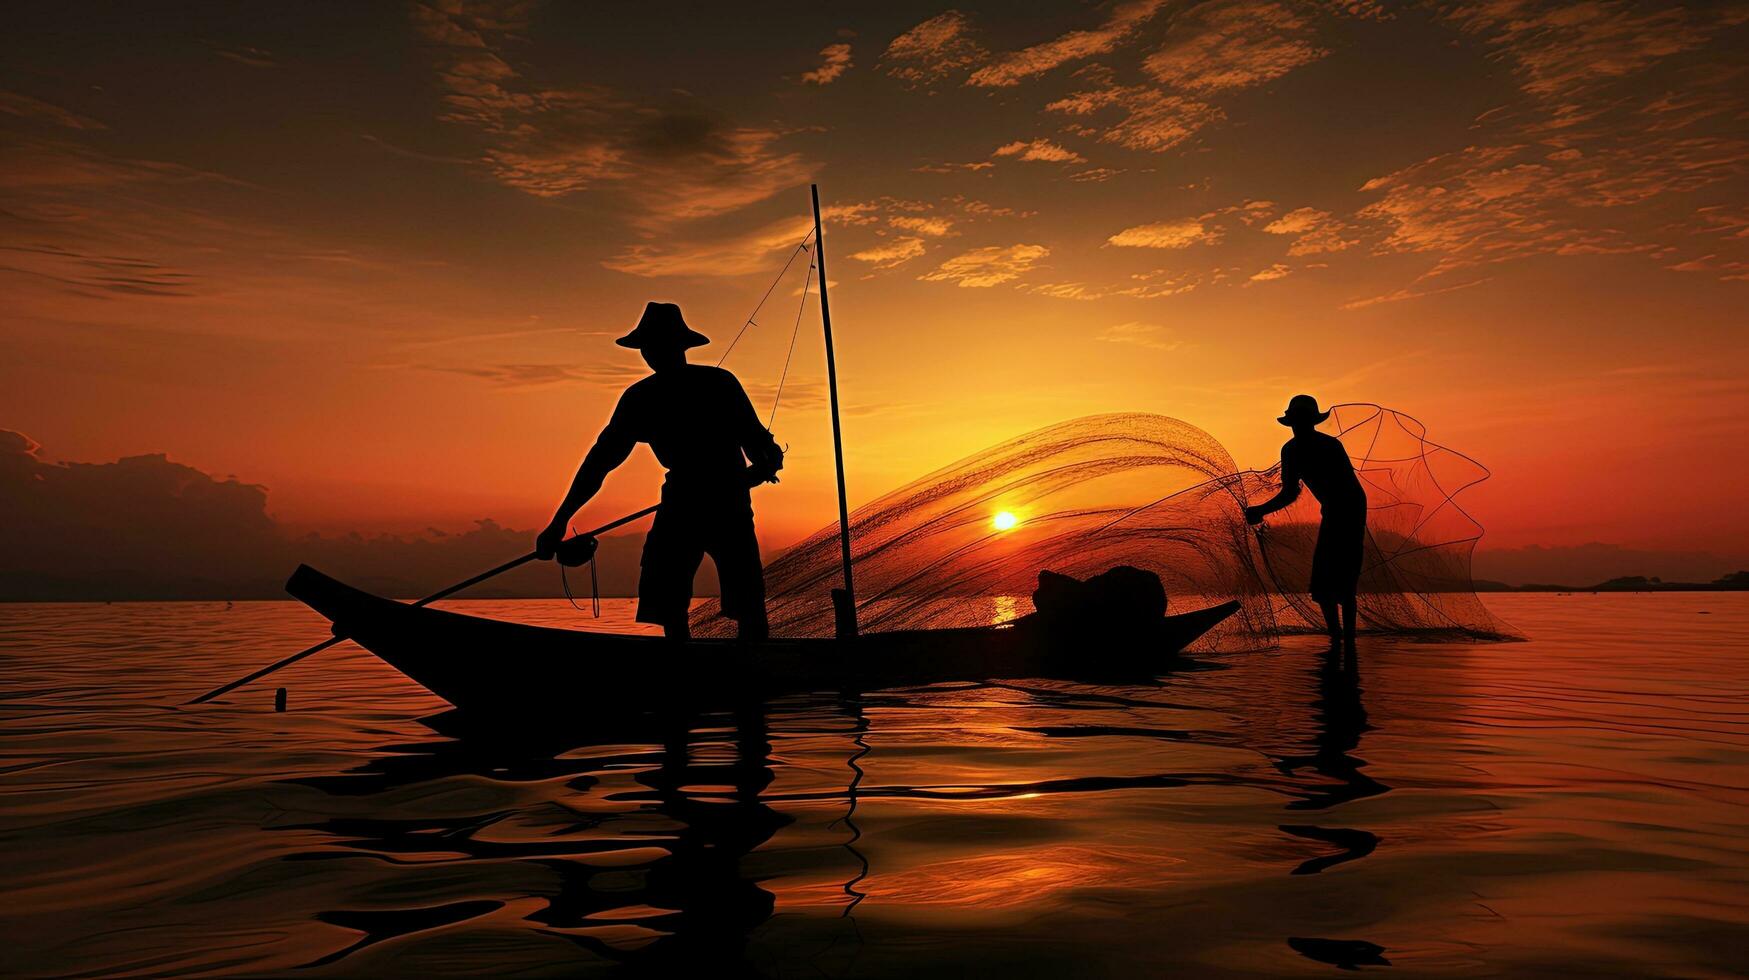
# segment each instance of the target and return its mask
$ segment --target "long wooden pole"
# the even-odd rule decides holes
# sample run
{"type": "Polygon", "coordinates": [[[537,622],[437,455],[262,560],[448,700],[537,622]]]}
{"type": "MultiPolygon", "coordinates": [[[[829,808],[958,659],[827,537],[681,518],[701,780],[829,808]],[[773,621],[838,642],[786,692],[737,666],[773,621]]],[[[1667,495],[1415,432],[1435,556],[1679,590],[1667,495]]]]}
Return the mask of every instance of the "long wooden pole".
{"type": "Polygon", "coordinates": [[[838,496],[841,552],[844,585],[842,597],[834,597],[839,636],[847,638],[855,636],[857,631],[850,534],[834,350],[827,292],[827,279],[818,188],[816,184],[811,186],[815,235],[815,257],[819,276],[821,312],[827,363],[830,411],[832,425],[838,496]]]}
{"type": "MultiPolygon", "coordinates": [[[[344,641],[348,637],[337,635],[243,677],[214,689],[185,703],[185,706],[204,703],[344,641]]],[[[416,607],[428,605],[536,559],[537,553],[531,552],[520,557],[443,589],[411,604],[416,607]]],[[[594,537],[653,513],[659,508],[653,505],[577,536],[582,537],[594,537]]]]}

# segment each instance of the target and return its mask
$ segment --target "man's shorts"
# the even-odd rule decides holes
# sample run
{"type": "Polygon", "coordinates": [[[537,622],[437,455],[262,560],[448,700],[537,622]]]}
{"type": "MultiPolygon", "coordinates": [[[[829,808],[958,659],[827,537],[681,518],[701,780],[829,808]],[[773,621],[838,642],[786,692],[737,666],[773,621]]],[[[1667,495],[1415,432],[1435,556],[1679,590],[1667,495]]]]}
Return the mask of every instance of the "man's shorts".
{"type": "Polygon", "coordinates": [[[705,554],[713,558],[720,584],[723,616],[740,621],[764,621],[765,598],[762,566],[750,508],[704,508],[678,507],[663,503],[645,540],[638,591],[638,622],[664,625],[685,619],[689,615],[694,577],[705,554]]]}

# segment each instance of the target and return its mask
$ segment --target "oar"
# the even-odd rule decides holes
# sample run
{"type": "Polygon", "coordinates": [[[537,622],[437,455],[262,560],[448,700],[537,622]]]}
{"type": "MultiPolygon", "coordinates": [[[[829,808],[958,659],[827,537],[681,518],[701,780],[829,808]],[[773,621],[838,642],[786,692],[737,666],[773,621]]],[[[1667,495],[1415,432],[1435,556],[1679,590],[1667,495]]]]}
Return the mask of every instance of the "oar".
{"type": "MultiPolygon", "coordinates": [[[[185,703],[185,706],[203,703],[249,683],[344,641],[347,637],[337,635],[241,678],[210,691],[185,703]]],[[[425,606],[536,559],[537,553],[531,552],[520,557],[446,588],[413,603],[412,606],[425,606]]],[[[576,537],[595,537],[653,513],[659,508],[653,505],[584,533],[576,537]]]]}

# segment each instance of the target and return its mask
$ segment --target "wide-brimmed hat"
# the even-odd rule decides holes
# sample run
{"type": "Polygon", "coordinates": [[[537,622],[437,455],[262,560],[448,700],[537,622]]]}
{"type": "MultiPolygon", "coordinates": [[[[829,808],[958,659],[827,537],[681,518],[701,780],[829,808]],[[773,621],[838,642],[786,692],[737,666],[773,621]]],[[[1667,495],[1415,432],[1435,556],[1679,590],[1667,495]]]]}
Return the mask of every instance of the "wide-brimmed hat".
{"type": "Polygon", "coordinates": [[[710,344],[709,338],[689,328],[683,318],[680,308],[674,303],[649,302],[637,324],[631,332],[615,341],[618,346],[634,349],[669,348],[676,347],[686,349],[710,344]]]}
{"type": "Polygon", "coordinates": [[[1328,419],[1330,411],[1321,411],[1317,401],[1313,396],[1301,394],[1291,398],[1285,413],[1277,419],[1280,424],[1290,427],[1297,424],[1318,424],[1328,419]]]}

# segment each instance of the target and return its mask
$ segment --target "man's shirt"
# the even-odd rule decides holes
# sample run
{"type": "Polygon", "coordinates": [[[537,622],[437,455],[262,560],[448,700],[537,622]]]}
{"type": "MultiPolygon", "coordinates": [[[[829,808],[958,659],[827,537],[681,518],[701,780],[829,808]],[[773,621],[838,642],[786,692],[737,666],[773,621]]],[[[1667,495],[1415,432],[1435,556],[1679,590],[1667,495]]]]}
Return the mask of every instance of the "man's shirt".
{"type": "Polygon", "coordinates": [[[738,380],[729,371],[712,366],[688,364],[681,367],[657,372],[631,385],[622,395],[609,421],[589,455],[589,462],[605,464],[608,470],[622,462],[638,442],[648,443],[660,463],[669,471],[664,493],[700,491],[710,493],[747,490],[746,458],[762,465],[781,461],[781,455],[738,380]]]}

